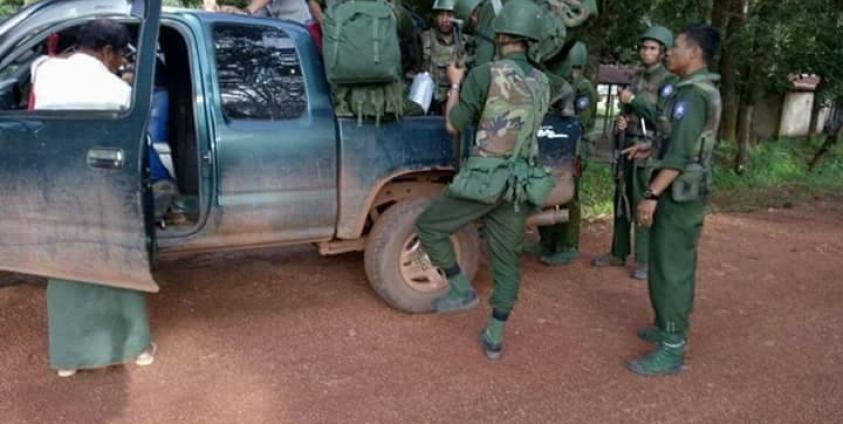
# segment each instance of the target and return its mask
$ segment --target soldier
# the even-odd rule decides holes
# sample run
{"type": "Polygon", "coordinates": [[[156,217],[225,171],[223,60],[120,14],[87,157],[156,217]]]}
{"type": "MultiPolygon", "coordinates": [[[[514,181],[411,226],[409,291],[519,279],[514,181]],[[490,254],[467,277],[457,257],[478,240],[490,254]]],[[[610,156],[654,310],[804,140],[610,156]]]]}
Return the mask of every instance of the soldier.
{"type": "MultiPolygon", "coordinates": [[[[657,124],[656,110],[659,102],[671,94],[677,78],[664,68],[663,61],[668,50],[673,45],[673,34],[667,29],[660,26],[652,26],[640,38],[639,53],[643,68],[639,72],[633,84],[634,90],[624,89],[618,94],[622,107],[622,113],[617,122],[617,130],[625,132],[625,145],[619,148],[626,148],[636,143],[651,143],[657,124]]],[[[631,162],[621,157],[619,167],[622,173],[619,179],[616,189],[612,248],[610,253],[594,259],[593,265],[598,267],[613,266],[625,266],[626,259],[630,252],[630,234],[632,227],[634,210],[639,201],[648,181],[644,169],[646,161],[631,162]]],[[[634,232],[634,244],[635,266],[632,277],[639,280],[647,280],[648,246],[649,234],[647,229],[636,225],[634,232]]]]}
{"type": "Polygon", "coordinates": [[[578,256],[578,247],[580,228],[581,212],[579,200],[579,179],[582,171],[583,141],[589,131],[593,130],[598,98],[597,92],[593,84],[584,75],[584,69],[587,62],[587,49],[584,43],[578,41],[571,49],[562,69],[570,70],[566,78],[572,81],[575,94],[574,106],[576,115],[580,118],[583,129],[583,136],[577,146],[577,155],[574,179],[575,189],[574,196],[569,206],[570,222],[547,227],[539,227],[541,238],[541,262],[551,266],[568,264],[578,256]]]}
{"type": "Polygon", "coordinates": [[[650,168],[653,176],[637,208],[637,222],[644,227],[651,227],[649,291],[657,325],[640,329],[637,335],[644,340],[657,343],[657,348],[649,354],[629,364],[629,370],[642,375],[666,375],[680,372],[684,361],[690,313],[693,307],[698,240],[703,225],[713,149],[716,142],[721,113],[721,97],[715,84],[720,76],[709,72],[708,67],[720,46],[720,34],[715,28],[704,24],[694,24],[683,28],[668,59],[670,70],[682,77],[674,92],[666,101],[659,120],[663,128],[659,143],[651,148],[645,145],[632,146],[626,153],[632,158],[655,156],[650,168]]]}
{"type": "Polygon", "coordinates": [[[451,85],[447,75],[447,66],[452,63],[457,63],[460,67],[464,67],[464,41],[457,38],[454,28],[454,0],[436,0],[433,5],[433,10],[437,12],[435,26],[421,33],[423,53],[422,61],[424,70],[430,73],[437,88],[434,94],[435,108],[440,113],[446,99],[448,91],[451,85]]]}
{"type": "MultiPolygon", "coordinates": [[[[531,3],[523,0],[510,0],[493,23],[502,59],[473,68],[462,85],[464,70],[452,65],[448,70],[452,85],[446,106],[448,131],[453,135],[466,130],[473,121],[478,125],[472,157],[480,162],[509,158],[511,154],[516,154],[520,161],[531,154],[541,122],[549,104],[550,87],[546,76],[528,62],[526,54],[528,40],[537,40],[541,11],[531,3]],[[522,146],[517,153],[516,146],[522,146]]],[[[509,202],[501,196],[491,205],[456,195],[450,188],[433,200],[418,219],[417,230],[421,241],[433,264],[442,269],[450,284],[449,292],[434,302],[434,311],[441,312],[467,310],[477,305],[478,300],[470,282],[460,270],[450,238],[451,234],[479,219],[483,219],[488,249],[491,260],[494,289],[490,300],[492,315],[480,338],[488,359],[501,357],[504,326],[516,302],[520,283],[520,257],[528,212],[531,208],[520,194],[509,202]]],[[[519,177],[507,170],[507,179],[519,177]]]]}
{"type": "Polygon", "coordinates": [[[495,33],[493,27],[493,22],[501,7],[501,0],[455,0],[454,7],[454,13],[455,17],[465,23],[466,31],[472,34],[472,47],[473,66],[478,66],[490,62],[495,58],[496,50],[496,44],[495,33]]]}

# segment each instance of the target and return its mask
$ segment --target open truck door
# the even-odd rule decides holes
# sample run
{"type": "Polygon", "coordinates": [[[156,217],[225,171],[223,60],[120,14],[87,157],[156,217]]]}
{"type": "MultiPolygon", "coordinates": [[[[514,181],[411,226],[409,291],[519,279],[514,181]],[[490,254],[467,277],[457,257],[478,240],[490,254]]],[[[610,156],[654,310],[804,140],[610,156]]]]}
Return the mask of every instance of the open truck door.
{"type": "Polygon", "coordinates": [[[18,272],[152,292],[159,290],[150,273],[155,244],[152,217],[152,199],[147,167],[146,128],[149,117],[162,0],[42,0],[0,23],[0,269],[18,272]],[[113,19],[126,24],[137,37],[132,42],[137,51],[130,109],[109,111],[53,111],[27,110],[26,104],[29,93],[29,67],[36,57],[47,53],[41,46],[55,42],[56,35],[96,18],[113,19]]]}

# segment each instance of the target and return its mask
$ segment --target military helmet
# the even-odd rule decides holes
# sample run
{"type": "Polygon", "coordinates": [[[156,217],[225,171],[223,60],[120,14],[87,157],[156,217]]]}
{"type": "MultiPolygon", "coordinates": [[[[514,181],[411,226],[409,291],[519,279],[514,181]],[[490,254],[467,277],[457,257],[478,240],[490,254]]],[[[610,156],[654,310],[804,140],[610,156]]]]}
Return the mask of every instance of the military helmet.
{"type": "Polygon", "coordinates": [[[455,0],[435,0],[432,7],[432,11],[448,11],[453,12],[455,8],[455,0]]]}
{"type": "Polygon", "coordinates": [[[674,37],[672,32],[668,29],[662,26],[658,25],[654,25],[647,29],[644,33],[640,38],[639,41],[643,42],[645,40],[653,40],[658,42],[662,44],[666,48],[664,49],[669,49],[673,47],[674,37]]]}
{"type": "Polygon", "coordinates": [[[494,21],[493,26],[495,34],[505,34],[519,36],[533,40],[539,40],[541,36],[541,32],[543,27],[543,23],[541,18],[542,12],[534,3],[524,0],[511,0],[506,3],[497,16],[494,21]]]}
{"type": "Polygon", "coordinates": [[[478,7],[482,0],[454,0],[452,9],[454,13],[456,18],[465,21],[471,16],[474,10],[478,7]]]}
{"type": "Polygon", "coordinates": [[[588,56],[587,48],[585,44],[581,41],[577,41],[570,50],[566,59],[566,62],[569,62],[571,68],[579,67],[583,68],[587,64],[588,56]]]}

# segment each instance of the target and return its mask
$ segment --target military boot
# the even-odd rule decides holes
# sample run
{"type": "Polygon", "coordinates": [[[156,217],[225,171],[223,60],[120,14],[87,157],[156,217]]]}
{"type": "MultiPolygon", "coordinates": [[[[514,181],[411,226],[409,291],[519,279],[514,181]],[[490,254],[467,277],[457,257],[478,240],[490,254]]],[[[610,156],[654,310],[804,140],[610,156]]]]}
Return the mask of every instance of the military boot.
{"type": "Polygon", "coordinates": [[[611,254],[607,254],[600,256],[593,259],[592,265],[596,267],[603,267],[616,266],[621,267],[625,266],[625,259],[617,257],[611,254]]]}
{"type": "Polygon", "coordinates": [[[682,371],[686,347],[686,341],[685,337],[669,335],[659,342],[655,350],[640,359],[632,361],[628,364],[628,369],[634,373],[644,376],[660,376],[676,374],[682,371]]]}
{"type": "Polygon", "coordinates": [[[636,262],[634,270],[630,277],[637,280],[648,280],[648,265],[644,263],[640,263],[636,262]]]}
{"type": "Polygon", "coordinates": [[[443,296],[434,300],[433,305],[433,310],[438,313],[468,310],[477,306],[479,302],[475,292],[468,279],[461,272],[448,279],[450,286],[449,292],[443,296]]]}
{"type": "Polygon", "coordinates": [[[535,244],[528,245],[523,248],[523,254],[531,256],[542,256],[547,254],[547,251],[542,243],[537,243],[535,244]]]}
{"type": "Polygon", "coordinates": [[[488,324],[480,334],[480,342],[485,352],[486,357],[490,360],[498,360],[502,355],[502,341],[504,328],[506,321],[497,319],[493,315],[489,320],[488,324]]]}
{"type": "Polygon", "coordinates": [[[637,334],[638,338],[644,341],[652,343],[658,343],[662,341],[664,337],[664,333],[657,327],[653,325],[648,325],[638,329],[637,334]]]}
{"type": "Polygon", "coordinates": [[[546,255],[541,256],[541,262],[549,266],[557,266],[566,265],[572,262],[578,257],[578,253],[577,249],[572,248],[568,248],[554,254],[546,255]]]}

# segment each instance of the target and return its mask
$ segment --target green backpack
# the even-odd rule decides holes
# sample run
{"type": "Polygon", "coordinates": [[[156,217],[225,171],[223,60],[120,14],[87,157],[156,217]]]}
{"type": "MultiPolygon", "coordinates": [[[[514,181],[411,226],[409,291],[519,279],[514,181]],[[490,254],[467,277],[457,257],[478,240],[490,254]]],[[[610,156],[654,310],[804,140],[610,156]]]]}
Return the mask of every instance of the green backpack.
{"type": "Polygon", "coordinates": [[[401,58],[396,15],[391,5],[383,0],[352,0],[337,5],[329,9],[325,17],[323,30],[324,38],[323,52],[327,77],[328,81],[335,85],[368,84],[390,83],[401,80],[401,58]]]}

